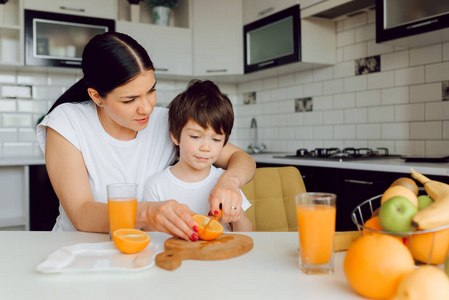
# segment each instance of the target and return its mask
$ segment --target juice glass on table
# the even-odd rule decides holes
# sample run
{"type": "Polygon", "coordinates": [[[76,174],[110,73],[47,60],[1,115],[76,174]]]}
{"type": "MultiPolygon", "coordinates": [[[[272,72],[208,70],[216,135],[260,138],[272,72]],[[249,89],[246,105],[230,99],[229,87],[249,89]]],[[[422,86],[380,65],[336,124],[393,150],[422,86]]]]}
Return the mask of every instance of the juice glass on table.
{"type": "Polygon", "coordinates": [[[110,234],[112,234],[115,230],[124,228],[129,229],[134,229],[136,222],[137,200],[137,184],[131,183],[119,183],[115,184],[111,184],[107,185],[108,207],[109,218],[110,228],[110,234]]]}
{"type": "Polygon", "coordinates": [[[333,261],[334,251],[334,238],[336,218],[336,195],[328,193],[301,193],[296,196],[296,205],[298,226],[299,238],[299,265],[301,270],[307,274],[314,274],[333,273],[334,269],[333,261]]]}

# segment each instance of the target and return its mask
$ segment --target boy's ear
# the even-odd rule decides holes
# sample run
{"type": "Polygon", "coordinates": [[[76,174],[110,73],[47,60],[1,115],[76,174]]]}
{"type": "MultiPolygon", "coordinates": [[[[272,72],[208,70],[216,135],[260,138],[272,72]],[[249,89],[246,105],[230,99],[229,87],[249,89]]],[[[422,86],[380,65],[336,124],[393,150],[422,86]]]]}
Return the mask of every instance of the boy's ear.
{"type": "Polygon", "coordinates": [[[179,142],[178,141],[171,132],[170,135],[173,142],[176,146],[179,146],[179,142]]]}

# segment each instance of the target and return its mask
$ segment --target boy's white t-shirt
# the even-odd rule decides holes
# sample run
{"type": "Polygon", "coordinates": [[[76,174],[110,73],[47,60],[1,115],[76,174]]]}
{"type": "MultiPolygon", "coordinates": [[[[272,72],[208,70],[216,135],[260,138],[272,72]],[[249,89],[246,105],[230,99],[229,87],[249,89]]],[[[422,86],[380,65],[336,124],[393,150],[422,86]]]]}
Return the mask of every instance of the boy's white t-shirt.
{"type": "MultiPolygon", "coordinates": [[[[103,128],[98,118],[96,106],[92,101],[78,103],[66,103],[60,105],[44,118],[37,128],[37,137],[42,150],[45,154],[46,132],[47,127],[51,127],[81,151],[88,174],[94,200],[98,202],[107,203],[106,185],[113,183],[138,183],[137,201],[142,201],[145,182],[149,176],[166,168],[173,163],[176,153],[169,134],[168,121],[168,109],[155,107],[150,116],[149,122],[146,128],[138,132],[135,139],[128,141],[120,141],[110,136],[103,128]]],[[[68,218],[61,204],[59,208],[60,214],[53,229],[57,231],[76,230],[68,218]]]]}
{"type": "MultiPolygon", "coordinates": [[[[169,167],[162,171],[155,174],[148,178],[145,184],[144,195],[144,201],[163,201],[173,199],[180,203],[186,204],[195,214],[207,215],[211,209],[208,201],[210,192],[219,178],[225,171],[212,165],[209,175],[201,181],[192,183],[186,182],[179,179],[172,174],[169,167]]],[[[242,209],[245,211],[252,205],[240,189],[242,197],[242,209]]],[[[229,231],[226,227],[224,231],[229,231]]]]}

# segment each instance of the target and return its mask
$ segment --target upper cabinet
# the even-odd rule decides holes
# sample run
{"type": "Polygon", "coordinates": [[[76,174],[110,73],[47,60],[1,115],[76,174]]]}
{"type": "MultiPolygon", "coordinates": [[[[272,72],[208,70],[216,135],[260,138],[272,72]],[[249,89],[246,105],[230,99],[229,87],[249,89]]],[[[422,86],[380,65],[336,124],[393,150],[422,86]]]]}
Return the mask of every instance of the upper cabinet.
{"type": "Polygon", "coordinates": [[[449,2],[437,0],[416,1],[402,0],[376,0],[376,42],[407,47],[417,47],[444,42],[449,40],[449,2]]]}
{"type": "Polygon", "coordinates": [[[243,0],[243,24],[245,25],[272,14],[283,10],[294,5],[300,2],[297,0],[281,0],[283,1],[275,0],[243,0]]]}
{"type": "Polygon", "coordinates": [[[194,70],[193,74],[197,76],[228,75],[243,74],[243,34],[242,11],[242,0],[192,0],[192,14],[193,52],[194,70]]]}
{"type": "Polygon", "coordinates": [[[23,48],[23,13],[22,0],[10,0],[4,4],[0,4],[0,65],[23,65],[23,59],[24,55],[23,48]]]}
{"type": "Polygon", "coordinates": [[[24,0],[24,5],[25,9],[52,12],[56,13],[77,15],[91,17],[111,19],[115,19],[117,15],[117,0],[79,0],[75,1],[71,0],[42,0],[38,1],[34,0],[24,0]]]}
{"type": "Polygon", "coordinates": [[[116,31],[128,34],[138,41],[147,51],[154,65],[156,76],[161,75],[180,75],[191,76],[192,72],[192,53],[191,30],[187,28],[175,27],[167,27],[141,23],[136,23],[124,21],[116,21],[116,31]]]}

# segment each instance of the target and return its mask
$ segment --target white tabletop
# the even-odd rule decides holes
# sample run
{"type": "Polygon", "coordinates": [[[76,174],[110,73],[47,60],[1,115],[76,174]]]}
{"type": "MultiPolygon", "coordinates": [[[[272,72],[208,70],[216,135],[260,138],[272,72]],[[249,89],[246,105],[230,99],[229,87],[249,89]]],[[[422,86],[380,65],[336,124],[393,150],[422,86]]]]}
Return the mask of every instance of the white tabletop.
{"type": "MultiPolygon", "coordinates": [[[[155,265],[149,269],[138,272],[103,272],[52,274],[43,274],[36,271],[36,266],[45,260],[48,255],[61,247],[79,243],[108,242],[108,235],[76,232],[17,232],[2,231],[0,235],[0,300],[43,299],[47,300],[111,299],[130,300],[139,299],[228,299],[334,299],[338,300],[365,299],[357,295],[349,286],[344,275],[342,266],[345,252],[336,252],[335,273],[331,275],[305,275],[298,269],[298,237],[296,232],[270,233],[243,233],[254,238],[254,247],[250,252],[235,258],[217,261],[205,261],[191,260],[183,261],[180,267],[173,271],[164,270],[155,265]]],[[[152,242],[161,244],[168,236],[164,234],[151,232],[152,242]]]]}

